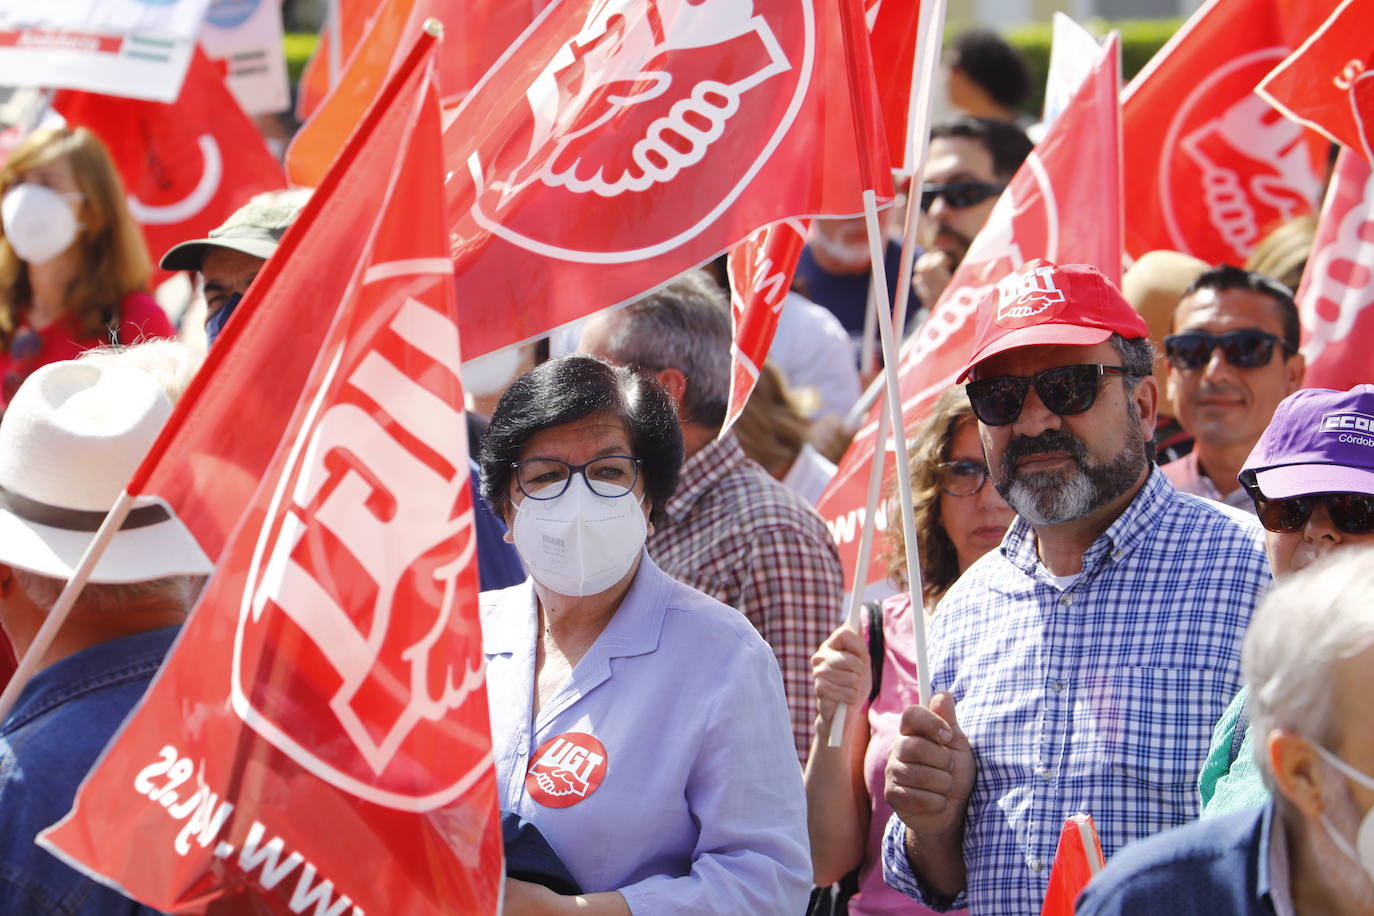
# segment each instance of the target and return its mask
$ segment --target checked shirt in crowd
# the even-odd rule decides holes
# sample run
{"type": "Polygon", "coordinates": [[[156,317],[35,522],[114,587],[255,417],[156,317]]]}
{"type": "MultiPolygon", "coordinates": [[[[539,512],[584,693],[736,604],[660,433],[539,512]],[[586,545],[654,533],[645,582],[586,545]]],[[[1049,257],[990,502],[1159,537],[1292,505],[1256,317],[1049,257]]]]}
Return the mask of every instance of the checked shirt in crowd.
{"type": "Polygon", "coordinates": [[[745,455],[733,433],[705,445],[684,464],[676,491],[664,506],[665,523],[656,525],[646,544],[650,555],[664,572],[743,612],[771,646],[781,668],[799,758],[804,763],[809,750],[816,712],[809,657],[840,621],[843,611],[843,572],[835,545],[819,515],[745,455]]]}
{"type": "Polygon", "coordinates": [[[957,718],[972,747],[977,770],[963,837],[968,885],[954,901],[926,896],[905,855],[906,827],[894,816],[884,838],[884,878],[889,884],[936,908],[969,906],[972,916],[1039,914],[1061,825],[1067,816],[1081,812],[1093,815],[1107,860],[1129,841],[1195,820],[1197,814],[1196,778],[1206,755],[1213,726],[1240,686],[1240,651],[1250,615],[1271,580],[1260,528],[1254,520],[1233,509],[1177,492],[1155,468],[1127,510],[1086,551],[1080,575],[1056,582],[1037,558],[1035,531],[1018,517],[1001,547],[975,562],[941,603],[931,625],[932,689],[953,694],[957,718]]]}

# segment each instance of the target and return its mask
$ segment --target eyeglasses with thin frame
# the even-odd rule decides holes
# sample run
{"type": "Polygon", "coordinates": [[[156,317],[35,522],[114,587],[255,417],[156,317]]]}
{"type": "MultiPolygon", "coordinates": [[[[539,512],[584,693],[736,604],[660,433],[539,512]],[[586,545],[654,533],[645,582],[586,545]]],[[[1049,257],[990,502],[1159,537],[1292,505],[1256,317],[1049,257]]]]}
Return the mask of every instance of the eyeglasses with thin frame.
{"type": "Polygon", "coordinates": [[[1049,411],[1062,416],[1081,414],[1093,406],[1099,389],[1099,379],[1103,377],[1124,377],[1130,374],[1124,367],[1095,364],[1077,364],[1046,369],[1032,376],[1000,376],[968,382],[965,386],[973,411],[980,421],[989,426],[1003,426],[1014,422],[1020,416],[1028,390],[1034,386],[1040,400],[1049,411]]]}
{"type": "Polygon", "coordinates": [[[974,206],[1000,193],[1005,189],[1005,185],[973,180],[965,180],[942,183],[927,182],[922,185],[920,204],[922,212],[928,211],[933,204],[936,198],[943,198],[948,206],[954,209],[962,209],[974,206]]]}
{"type": "Polygon", "coordinates": [[[1197,370],[1206,366],[1214,350],[1220,348],[1224,358],[1231,366],[1242,369],[1259,368],[1270,364],[1276,343],[1286,353],[1292,355],[1296,350],[1276,335],[1254,329],[1244,329],[1220,334],[1201,331],[1189,331],[1166,336],[1163,341],[1166,357],[1174,368],[1180,370],[1197,370]]]}
{"type": "Polygon", "coordinates": [[[620,497],[632,492],[637,481],[641,460],[632,456],[612,455],[597,458],[583,464],[575,465],[553,458],[530,458],[511,462],[518,488],[528,498],[539,500],[555,499],[564,494],[574,474],[581,474],[590,491],[599,496],[610,498],[620,497]]]}
{"type": "Polygon", "coordinates": [[[942,461],[936,465],[939,471],[939,484],[942,492],[955,497],[966,497],[976,495],[987,482],[989,474],[987,467],[982,463],[968,460],[942,461]]]}
{"type": "Polygon", "coordinates": [[[1294,533],[1305,529],[1318,503],[1325,506],[1332,525],[1340,532],[1350,535],[1374,535],[1374,495],[1349,492],[1315,494],[1297,497],[1271,499],[1264,496],[1253,477],[1253,472],[1246,472],[1251,478],[1241,482],[1254,503],[1257,515],[1264,528],[1274,533],[1294,533]]]}

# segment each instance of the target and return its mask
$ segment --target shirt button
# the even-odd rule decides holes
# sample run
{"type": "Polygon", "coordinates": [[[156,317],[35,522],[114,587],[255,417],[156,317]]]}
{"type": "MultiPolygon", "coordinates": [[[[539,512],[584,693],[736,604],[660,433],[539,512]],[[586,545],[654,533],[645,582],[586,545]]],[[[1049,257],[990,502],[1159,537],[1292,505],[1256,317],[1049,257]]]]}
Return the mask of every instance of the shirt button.
{"type": "Polygon", "coordinates": [[[1042,861],[1037,857],[1032,856],[1026,861],[1031,871],[1038,874],[1043,870],[1044,866],[1042,861]]]}
{"type": "Polygon", "coordinates": [[[1068,606],[1072,605],[1073,601],[1073,596],[1068,594],[1061,595],[1061,602],[1064,606],[1068,606]]]}
{"type": "Polygon", "coordinates": [[[517,746],[517,752],[522,755],[528,753],[528,744],[525,739],[521,739],[517,746]]]}
{"type": "Polygon", "coordinates": [[[1065,688],[1065,683],[1061,680],[1056,680],[1051,683],[1051,690],[1056,694],[1061,694],[1065,688]]]}
{"type": "Polygon", "coordinates": [[[1038,771],[1038,775],[1047,782],[1051,781],[1054,775],[1052,769],[1048,768],[1042,768],[1038,771]]]}

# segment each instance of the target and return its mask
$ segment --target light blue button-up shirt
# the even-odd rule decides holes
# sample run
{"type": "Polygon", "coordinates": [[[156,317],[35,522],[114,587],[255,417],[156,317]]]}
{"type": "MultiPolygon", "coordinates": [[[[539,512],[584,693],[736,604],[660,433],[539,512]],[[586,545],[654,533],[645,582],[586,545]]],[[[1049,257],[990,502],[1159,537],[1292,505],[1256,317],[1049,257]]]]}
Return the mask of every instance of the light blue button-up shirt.
{"type": "Polygon", "coordinates": [[[564,684],[531,723],[537,629],[536,598],[532,582],[480,596],[493,746],[502,810],[516,812],[537,826],[585,892],[619,890],[635,914],[800,914],[806,909],[811,873],[804,798],[778,666],[768,646],[740,613],[667,576],[644,555],[632,586],[614,616],[564,684]],[[533,799],[525,786],[532,753],[552,739],[570,732],[592,735],[606,751],[602,781],[575,804],[551,808],[533,799]]]}

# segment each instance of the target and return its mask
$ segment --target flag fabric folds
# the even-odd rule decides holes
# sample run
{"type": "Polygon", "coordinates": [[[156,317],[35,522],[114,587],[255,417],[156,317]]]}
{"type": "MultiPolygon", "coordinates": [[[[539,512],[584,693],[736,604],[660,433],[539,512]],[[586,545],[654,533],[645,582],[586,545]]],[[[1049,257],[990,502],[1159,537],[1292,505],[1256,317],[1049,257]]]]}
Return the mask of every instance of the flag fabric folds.
{"type": "Polygon", "coordinates": [[[1210,263],[1244,264],[1252,249],[1266,233],[1287,220],[1315,211],[1321,193],[1326,147],[1320,136],[1285,118],[1253,92],[1255,85],[1302,41],[1332,9],[1335,0],[1208,0],[1138,74],[1123,94],[1123,148],[1126,197],[1126,248],[1134,258],[1155,248],[1183,251],[1210,263]]]}
{"type": "Polygon", "coordinates": [[[1304,385],[1344,390],[1371,381],[1369,355],[1374,348],[1374,170],[1359,151],[1347,148],[1340,153],[1320,218],[1312,251],[1296,298],[1304,334],[1302,347],[1307,363],[1304,385]]]}
{"type": "Polygon", "coordinates": [[[445,247],[438,94],[433,83],[434,41],[427,34],[401,68],[323,186],[253,289],[256,306],[231,324],[129,490],[180,501],[162,483],[209,460],[221,443],[205,432],[216,425],[234,437],[262,439],[271,459],[260,469],[200,603],[146,698],[82,785],[74,810],[40,841],[74,865],[161,910],[195,909],[242,894],[270,912],[495,913],[503,870],[477,611],[477,568],[459,360],[457,311],[445,247]],[[306,342],[289,336],[293,310],[321,328],[306,342]],[[273,386],[280,376],[287,383],[262,402],[240,396],[273,386]],[[109,842],[109,825],[140,839],[134,846],[109,842]],[[329,246],[351,233],[364,239],[344,253],[329,246]]]}
{"type": "Polygon", "coordinates": [[[1374,26],[1374,9],[1367,3],[1344,0],[1324,23],[1291,55],[1262,80],[1256,91],[1292,119],[1321,132],[1333,141],[1360,151],[1368,161],[1374,159],[1374,72],[1368,72],[1369,65],[1374,62],[1374,46],[1369,39],[1374,26]]]}
{"type": "Polygon", "coordinates": [[[878,118],[870,48],[861,37],[846,47],[841,12],[861,23],[859,0],[630,0],[611,6],[590,0],[568,0],[547,8],[451,115],[445,129],[451,253],[460,301],[473,304],[462,320],[465,359],[532,338],[606,307],[625,302],[726,250],[763,226],[791,216],[857,213],[862,210],[862,173],[873,173],[879,199],[891,199],[891,181],[878,118]]]}
{"type": "MultiPolygon", "coordinates": [[[[1054,125],[1012,179],[928,319],[905,343],[898,367],[905,431],[914,434],[937,397],[953,384],[971,350],[978,306],[1000,280],[1029,260],[1042,258],[1059,263],[1084,263],[1098,266],[1109,278],[1119,282],[1122,244],[1119,104],[1119,37],[1113,35],[1106,43],[1092,71],[1054,125]]],[[[862,530],[868,478],[874,452],[878,410],[888,409],[881,403],[873,406],[817,506],[836,540],[851,588],[855,582],[859,536],[862,530]]],[[[885,573],[877,559],[857,578],[860,589],[881,582],[885,573]]]]}
{"type": "MultiPolygon", "coordinates": [[[[204,237],[256,193],[284,187],[283,172],[252,120],[244,112],[227,87],[220,68],[198,50],[194,54],[177,100],[172,105],[66,89],[55,94],[52,105],[71,126],[85,126],[98,135],[110,151],[128,195],[131,214],[141,227],[154,263],[172,246],[191,238],[204,237]]],[[[159,270],[153,283],[168,276],[159,270]]]]}
{"type": "Polygon", "coordinates": [[[1067,818],[1062,828],[1049,879],[1047,891],[1041,910],[1041,916],[1074,916],[1076,899],[1095,874],[1106,865],[1092,816],[1085,814],[1077,814],[1067,818]]]}

